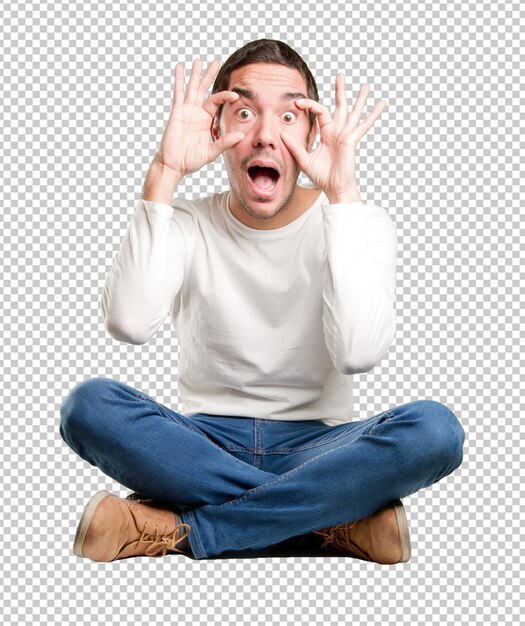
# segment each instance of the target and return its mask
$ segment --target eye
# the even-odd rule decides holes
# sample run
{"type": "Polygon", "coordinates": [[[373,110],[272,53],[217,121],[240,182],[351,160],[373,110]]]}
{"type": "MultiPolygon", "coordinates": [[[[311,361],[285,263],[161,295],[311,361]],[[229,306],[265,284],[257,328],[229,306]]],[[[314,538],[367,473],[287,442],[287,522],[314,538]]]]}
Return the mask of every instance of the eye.
{"type": "Polygon", "coordinates": [[[291,123],[295,121],[297,119],[295,114],[292,112],[291,111],[287,111],[287,112],[283,114],[283,118],[286,123],[291,123]]]}
{"type": "Polygon", "coordinates": [[[236,111],[236,116],[243,121],[249,120],[252,114],[250,110],[245,108],[241,108],[236,111]]]}

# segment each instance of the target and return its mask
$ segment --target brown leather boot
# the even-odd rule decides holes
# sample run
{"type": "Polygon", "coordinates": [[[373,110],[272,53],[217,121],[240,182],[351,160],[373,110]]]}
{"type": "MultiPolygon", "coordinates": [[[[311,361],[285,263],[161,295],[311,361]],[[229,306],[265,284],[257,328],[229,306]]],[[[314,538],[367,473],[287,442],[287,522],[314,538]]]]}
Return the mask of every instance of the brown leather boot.
{"type": "Polygon", "coordinates": [[[165,556],[168,551],[188,554],[175,546],[190,533],[191,527],[186,524],[178,524],[175,512],[167,509],[152,500],[143,501],[123,499],[103,490],[96,493],[89,501],[81,517],[76,533],[73,549],[75,555],[88,558],[94,561],[106,562],[136,556],[151,556],[156,557],[165,556]]]}
{"type": "Polygon", "coordinates": [[[400,499],[392,502],[374,514],[350,523],[344,523],[330,528],[312,531],[316,534],[323,536],[325,540],[321,547],[341,555],[353,556],[358,558],[383,564],[390,564],[406,562],[411,558],[411,551],[408,524],[404,507],[400,499]]]}

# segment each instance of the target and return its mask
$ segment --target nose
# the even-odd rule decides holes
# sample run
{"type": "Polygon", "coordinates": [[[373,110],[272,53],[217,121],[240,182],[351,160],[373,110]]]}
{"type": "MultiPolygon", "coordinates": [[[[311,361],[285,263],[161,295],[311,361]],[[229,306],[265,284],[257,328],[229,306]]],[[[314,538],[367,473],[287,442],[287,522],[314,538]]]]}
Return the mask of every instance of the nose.
{"type": "Polygon", "coordinates": [[[279,136],[277,127],[275,122],[272,118],[271,115],[263,113],[258,118],[254,126],[253,143],[254,147],[269,147],[276,148],[279,136]]]}

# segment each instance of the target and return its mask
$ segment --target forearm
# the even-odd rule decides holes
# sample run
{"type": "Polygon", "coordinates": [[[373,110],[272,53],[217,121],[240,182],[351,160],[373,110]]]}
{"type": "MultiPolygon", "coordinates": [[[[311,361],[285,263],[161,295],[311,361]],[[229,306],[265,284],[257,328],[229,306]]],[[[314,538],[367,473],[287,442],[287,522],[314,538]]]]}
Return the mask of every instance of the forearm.
{"type": "Polygon", "coordinates": [[[179,173],[164,165],[160,161],[157,153],[154,158],[145,177],[142,193],[142,200],[159,202],[170,205],[172,204],[174,192],[182,177],[179,173]]]}
{"type": "Polygon", "coordinates": [[[395,265],[397,249],[397,240],[392,220],[386,212],[378,207],[361,203],[336,206],[330,205],[323,207],[323,215],[327,260],[323,298],[323,323],[327,347],[335,366],[346,375],[370,370],[387,352],[395,332],[394,300],[395,286],[395,265]]]}
{"type": "Polygon", "coordinates": [[[186,214],[179,215],[177,220],[173,219],[174,209],[162,204],[156,205],[140,200],[136,208],[104,284],[101,301],[103,322],[109,334],[116,339],[134,344],[141,344],[148,341],[166,318],[170,307],[182,284],[186,254],[185,236],[179,224],[190,217],[186,214]]]}

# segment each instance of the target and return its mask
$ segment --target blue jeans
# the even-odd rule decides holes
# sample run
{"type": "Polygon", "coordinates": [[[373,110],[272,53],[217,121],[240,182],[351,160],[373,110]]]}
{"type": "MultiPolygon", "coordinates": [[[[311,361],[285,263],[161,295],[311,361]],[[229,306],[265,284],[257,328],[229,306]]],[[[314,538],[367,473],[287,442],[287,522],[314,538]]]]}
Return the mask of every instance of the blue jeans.
{"type": "Polygon", "coordinates": [[[368,516],[393,500],[407,496],[438,481],[455,470],[462,463],[464,431],[454,413],[443,404],[430,400],[410,402],[363,420],[334,426],[325,425],[321,420],[279,421],[258,418],[218,416],[198,413],[185,417],[128,385],[108,378],[93,378],[77,384],[61,404],[60,433],[65,442],[81,457],[126,487],[145,496],[170,503],[192,529],[188,537],[194,558],[201,559],[242,552],[246,554],[324,528],[368,516]]]}

